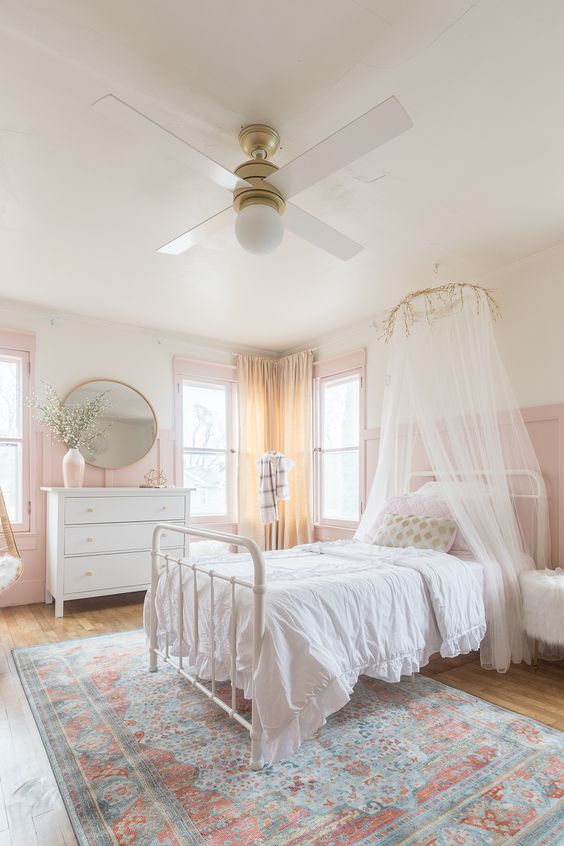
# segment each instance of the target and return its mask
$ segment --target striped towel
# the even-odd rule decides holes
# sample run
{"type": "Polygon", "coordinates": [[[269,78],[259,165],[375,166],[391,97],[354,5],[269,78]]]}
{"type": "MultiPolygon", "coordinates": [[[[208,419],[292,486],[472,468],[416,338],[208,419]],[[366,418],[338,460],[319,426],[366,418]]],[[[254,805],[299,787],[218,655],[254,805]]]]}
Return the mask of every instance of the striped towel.
{"type": "Polygon", "coordinates": [[[266,525],[278,520],[278,501],[290,499],[288,476],[288,472],[293,465],[293,461],[279,452],[272,451],[263,454],[256,462],[259,472],[259,503],[261,522],[266,525]]]}

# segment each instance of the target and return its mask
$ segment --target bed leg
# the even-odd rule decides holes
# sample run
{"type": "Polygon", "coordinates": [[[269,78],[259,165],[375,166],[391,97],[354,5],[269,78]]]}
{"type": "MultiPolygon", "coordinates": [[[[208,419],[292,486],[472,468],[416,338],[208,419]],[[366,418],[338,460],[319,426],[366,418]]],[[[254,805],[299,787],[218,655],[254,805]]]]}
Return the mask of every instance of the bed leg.
{"type": "Polygon", "coordinates": [[[256,544],[252,544],[247,547],[251,553],[255,568],[255,573],[253,591],[253,633],[252,696],[251,743],[251,758],[250,765],[253,770],[259,770],[263,768],[264,762],[262,743],[263,728],[256,704],[256,697],[255,693],[257,673],[262,645],[265,632],[265,568],[264,559],[256,544]]]}
{"type": "Polygon", "coordinates": [[[149,672],[156,672],[158,668],[157,663],[158,657],[156,653],[157,645],[157,624],[156,601],[156,595],[158,579],[158,554],[160,551],[160,531],[158,527],[153,531],[152,546],[151,588],[150,617],[150,639],[149,662],[149,672]]]}
{"type": "Polygon", "coordinates": [[[251,759],[250,763],[251,769],[257,771],[262,769],[265,765],[262,749],[262,728],[258,729],[255,728],[255,720],[253,716],[253,728],[251,731],[251,759]]]}
{"type": "Polygon", "coordinates": [[[532,666],[533,671],[539,671],[539,640],[535,638],[534,651],[532,666]]]}

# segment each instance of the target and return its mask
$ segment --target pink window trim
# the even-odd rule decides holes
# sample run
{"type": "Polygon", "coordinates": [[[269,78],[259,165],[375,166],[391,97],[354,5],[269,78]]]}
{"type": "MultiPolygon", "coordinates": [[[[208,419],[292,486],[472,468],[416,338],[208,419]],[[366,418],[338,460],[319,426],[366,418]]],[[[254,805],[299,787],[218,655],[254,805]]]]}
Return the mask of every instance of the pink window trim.
{"type": "Polygon", "coordinates": [[[176,382],[179,377],[188,379],[195,378],[199,380],[214,379],[222,381],[236,381],[236,365],[231,365],[175,356],[173,360],[173,369],[176,382]]]}
{"type": "Polygon", "coordinates": [[[29,395],[32,389],[35,364],[36,339],[33,333],[8,329],[0,329],[0,349],[10,354],[20,355],[28,367],[23,369],[23,381],[24,403],[22,415],[22,495],[23,519],[22,523],[14,525],[14,531],[19,535],[29,535],[36,531],[36,512],[35,491],[37,487],[36,469],[34,458],[35,452],[34,448],[35,428],[30,410],[25,403],[25,397],[29,395]],[[27,509],[30,502],[31,513],[27,509]]]}
{"type": "MultiPolygon", "coordinates": [[[[173,360],[174,389],[175,403],[175,449],[176,453],[175,468],[175,485],[183,485],[183,419],[182,386],[184,381],[193,381],[211,384],[215,383],[232,386],[230,399],[231,415],[233,419],[235,407],[234,393],[236,384],[236,365],[231,365],[175,356],[173,360]]],[[[209,524],[215,526],[222,524],[237,527],[237,481],[234,470],[236,464],[228,445],[228,465],[229,483],[231,488],[228,507],[229,511],[228,515],[213,515],[190,518],[193,524],[209,524]]],[[[235,421],[231,419],[232,427],[235,421]]]]}
{"type": "Polygon", "coordinates": [[[323,378],[327,376],[336,376],[342,373],[353,370],[362,369],[364,374],[366,363],[366,350],[361,348],[342,355],[314,362],[313,367],[313,372],[314,378],[323,378]]]}
{"type": "Polygon", "coordinates": [[[321,431],[321,423],[319,419],[320,385],[321,380],[345,376],[349,373],[359,373],[361,381],[360,390],[359,431],[359,452],[360,514],[362,515],[366,498],[365,445],[366,412],[365,391],[366,353],[365,348],[361,348],[342,355],[314,362],[313,368],[314,384],[314,418],[313,422],[314,440],[314,500],[315,526],[320,528],[334,527],[338,529],[355,529],[359,523],[339,520],[323,521],[320,514],[320,477],[317,446],[320,447],[321,431]]]}

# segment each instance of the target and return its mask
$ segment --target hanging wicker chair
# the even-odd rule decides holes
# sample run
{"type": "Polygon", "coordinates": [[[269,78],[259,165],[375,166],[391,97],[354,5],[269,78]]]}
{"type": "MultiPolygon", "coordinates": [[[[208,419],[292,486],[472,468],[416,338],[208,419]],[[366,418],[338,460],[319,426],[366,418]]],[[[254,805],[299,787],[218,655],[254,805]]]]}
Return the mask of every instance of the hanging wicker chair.
{"type": "Polygon", "coordinates": [[[24,567],[16,542],[3,495],[0,488],[0,515],[1,533],[4,539],[3,546],[0,546],[0,591],[5,590],[17,581],[23,573],[24,567]]]}

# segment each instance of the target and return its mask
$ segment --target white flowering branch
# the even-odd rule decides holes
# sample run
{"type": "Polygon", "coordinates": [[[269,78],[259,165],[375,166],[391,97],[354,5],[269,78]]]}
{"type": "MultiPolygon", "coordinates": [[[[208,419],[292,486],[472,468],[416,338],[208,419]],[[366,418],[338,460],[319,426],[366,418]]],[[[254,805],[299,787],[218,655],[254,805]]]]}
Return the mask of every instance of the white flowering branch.
{"type": "Polygon", "coordinates": [[[101,426],[100,421],[109,406],[107,390],[82,403],[64,405],[56,392],[50,384],[45,382],[45,397],[43,401],[33,394],[28,400],[28,404],[34,411],[34,418],[41,424],[47,426],[52,433],[69,448],[84,448],[91,451],[95,440],[105,433],[110,427],[111,423],[101,426]]]}

